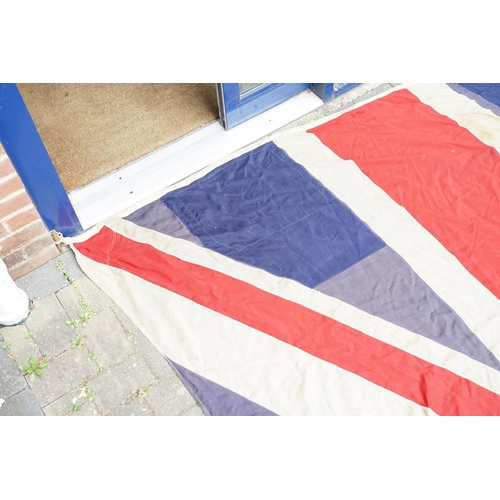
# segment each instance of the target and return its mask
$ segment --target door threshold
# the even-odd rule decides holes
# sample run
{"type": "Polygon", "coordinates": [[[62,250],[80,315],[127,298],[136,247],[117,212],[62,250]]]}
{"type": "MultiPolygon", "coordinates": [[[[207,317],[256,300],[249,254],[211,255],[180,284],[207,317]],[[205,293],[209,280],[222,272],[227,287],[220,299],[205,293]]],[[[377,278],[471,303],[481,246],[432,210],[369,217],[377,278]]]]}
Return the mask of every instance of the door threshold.
{"type": "Polygon", "coordinates": [[[137,205],[157,193],[159,197],[165,189],[209,165],[273,132],[323,105],[323,101],[311,92],[307,90],[226,132],[219,122],[213,123],[126,166],[88,185],[71,192],[68,195],[84,230],[88,229],[94,225],[137,205]]]}

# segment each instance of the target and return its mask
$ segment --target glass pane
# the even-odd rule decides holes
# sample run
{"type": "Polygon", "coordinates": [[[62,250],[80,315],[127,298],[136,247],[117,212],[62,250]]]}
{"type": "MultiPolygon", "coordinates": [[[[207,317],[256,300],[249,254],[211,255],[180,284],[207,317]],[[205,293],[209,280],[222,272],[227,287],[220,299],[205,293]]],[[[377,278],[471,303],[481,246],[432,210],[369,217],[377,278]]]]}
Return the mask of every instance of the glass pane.
{"type": "Polygon", "coordinates": [[[264,84],[260,83],[239,83],[239,88],[240,96],[242,96],[252,92],[264,84]]]}

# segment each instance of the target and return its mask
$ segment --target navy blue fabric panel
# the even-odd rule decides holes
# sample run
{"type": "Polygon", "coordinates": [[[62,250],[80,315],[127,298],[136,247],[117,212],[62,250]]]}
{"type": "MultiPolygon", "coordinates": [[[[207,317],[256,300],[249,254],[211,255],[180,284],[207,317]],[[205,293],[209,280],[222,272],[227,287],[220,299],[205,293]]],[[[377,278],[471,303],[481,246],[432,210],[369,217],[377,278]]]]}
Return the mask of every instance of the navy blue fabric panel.
{"type": "Polygon", "coordinates": [[[453,90],[473,100],[485,109],[489,109],[498,116],[500,116],[500,84],[461,84],[451,83],[447,85],[453,90]]]}
{"type": "Polygon", "coordinates": [[[175,363],[171,360],[167,358],[171,365],[189,387],[203,407],[205,414],[212,416],[276,416],[276,414],[258,404],[253,402],[242,396],[191,371],[175,363]]]}
{"type": "Polygon", "coordinates": [[[500,84],[496,83],[460,83],[459,85],[469,91],[475,94],[480,96],[487,101],[496,105],[500,107],[500,84]]]}
{"type": "Polygon", "coordinates": [[[269,142],[219,167],[209,174],[188,186],[166,194],[160,199],[206,247],[239,261],[261,268],[273,274],[295,280],[309,287],[313,287],[343,271],[384,246],[384,242],[367,227],[351,210],[274,143],[269,142]]]}

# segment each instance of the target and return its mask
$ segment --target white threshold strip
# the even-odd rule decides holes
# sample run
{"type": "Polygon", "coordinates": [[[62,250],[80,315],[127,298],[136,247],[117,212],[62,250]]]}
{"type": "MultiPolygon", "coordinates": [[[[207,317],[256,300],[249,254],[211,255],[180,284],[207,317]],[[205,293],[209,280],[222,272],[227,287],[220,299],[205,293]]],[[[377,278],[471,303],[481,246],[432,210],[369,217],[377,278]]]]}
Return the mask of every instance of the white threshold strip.
{"type": "Polygon", "coordinates": [[[213,123],[126,166],[88,185],[69,193],[69,197],[84,230],[131,207],[136,206],[156,193],[160,196],[162,191],[192,174],[286,125],[323,105],[322,100],[307,90],[226,132],[219,122],[213,123]]]}

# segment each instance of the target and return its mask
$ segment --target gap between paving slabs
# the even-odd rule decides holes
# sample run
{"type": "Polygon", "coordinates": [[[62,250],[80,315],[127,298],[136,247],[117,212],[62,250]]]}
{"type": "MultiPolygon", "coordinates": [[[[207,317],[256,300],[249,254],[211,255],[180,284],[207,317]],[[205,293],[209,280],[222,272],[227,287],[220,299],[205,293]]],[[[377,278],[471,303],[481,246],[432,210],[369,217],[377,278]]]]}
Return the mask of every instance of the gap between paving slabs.
{"type": "MultiPolygon", "coordinates": [[[[87,278],[79,268],[72,252],[68,249],[58,258],[33,272],[37,283],[26,277],[18,286],[23,287],[34,300],[30,315],[24,324],[0,329],[2,346],[7,346],[10,361],[17,371],[18,386],[16,394],[0,394],[0,415],[30,415],[34,414],[59,415],[204,415],[163,357],[115,303],[87,278]],[[30,406],[18,396],[16,406],[13,398],[23,390],[31,394],[30,406]],[[32,411],[33,401],[38,408],[38,413],[32,411]],[[26,368],[21,373],[18,364],[26,368]],[[79,279],[72,280],[73,272],[79,279]]],[[[0,388],[4,376],[0,371],[0,388]]]]}

